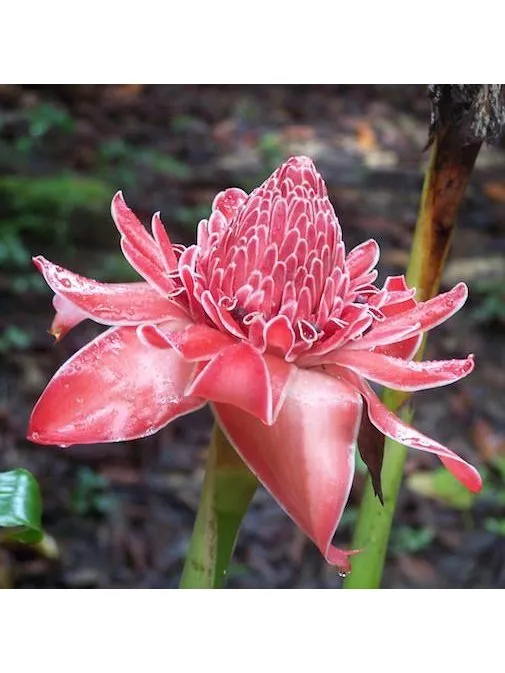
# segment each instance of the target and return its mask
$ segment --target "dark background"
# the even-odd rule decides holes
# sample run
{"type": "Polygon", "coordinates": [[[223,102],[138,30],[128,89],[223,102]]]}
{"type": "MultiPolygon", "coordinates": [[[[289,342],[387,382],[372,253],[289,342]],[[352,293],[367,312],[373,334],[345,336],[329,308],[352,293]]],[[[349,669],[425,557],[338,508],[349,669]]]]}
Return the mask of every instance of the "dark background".
{"type": "MultiPolygon", "coordinates": [[[[232,185],[251,190],[290,154],[309,154],[325,178],[349,248],[372,236],[382,247],[381,276],[404,272],[417,212],[429,118],[429,101],[424,86],[89,86],[0,86],[0,91],[0,470],[26,466],[39,479],[44,499],[44,528],[59,546],[59,560],[49,560],[22,546],[0,549],[0,584],[27,587],[177,587],[197,505],[212,417],[206,409],[176,421],[155,436],[134,442],[73,447],[67,450],[30,444],[24,437],[31,408],[58,366],[102,329],[86,320],[56,346],[46,331],[52,319],[51,292],[32,267],[30,256],[40,254],[73,270],[104,281],[137,279],[119,251],[118,235],[109,214],[110,199],[119,188],[145,223],[159,209],[173,242],[191,243],[198,220],[207,216],[215,192],[232,185]]],[[[505,159],[502,147],[482,149],[461,213],[443,287],[464,280],[470,287],[470,300],[460,313],[430,335],[426,359],[476,355],[477,370],[459,385],[416,394],[416,426],[477,464],[485,480],[484,492],[473,499],[427,455],[410,450],[407,475],[397,511],[384,580],[385,587],[505,587],[505,355],[503,345],[505,321],[505,159]]],[[[245,520],[229,577],[229,587],[339,587],[342,580],[266,493],[260,489],[245,520]]],[[[348,545],[364,479],[360,465],[336,541],[348,545]]]]}

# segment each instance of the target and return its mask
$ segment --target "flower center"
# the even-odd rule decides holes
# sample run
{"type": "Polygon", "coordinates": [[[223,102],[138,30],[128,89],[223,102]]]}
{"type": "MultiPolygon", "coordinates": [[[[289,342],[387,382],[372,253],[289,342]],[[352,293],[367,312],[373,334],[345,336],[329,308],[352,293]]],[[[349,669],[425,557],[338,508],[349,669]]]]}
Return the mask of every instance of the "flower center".
{"type": "Polygon", "coordinates": [[[377,316],[370,310],[368,297],[380,292],[371,284],[377,273],[354,279],[346,266],[341,230],[323,181],[310,160],[299,157],[290,160],[257,189],[234,211],[226,211],[228,217],[225,223],[221,212],[215,213],[207,225],[205,242],[195,252],[192,269],[195,296],[207,317],[216,326],[240,338],[258,342],[265,339],[264,330],[275,320],[291,331],[292,341],[290,348],[300,352],[338,332],[347,335],[350,325],[358,323],[362,333],[377,316]]]}

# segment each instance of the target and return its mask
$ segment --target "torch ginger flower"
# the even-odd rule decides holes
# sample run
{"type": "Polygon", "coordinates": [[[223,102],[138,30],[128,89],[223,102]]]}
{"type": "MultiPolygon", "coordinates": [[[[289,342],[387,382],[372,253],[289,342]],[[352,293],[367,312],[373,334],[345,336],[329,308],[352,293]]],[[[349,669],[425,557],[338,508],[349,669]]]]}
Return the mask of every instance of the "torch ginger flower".
{"type": "Polygon", "coordinates": [[[389,277],[381,289],[375,285],[380,246],[371,238],[346,254],[339,223],[327,195],[325,184],[308,157],[293,157],[249,195],[234,187],[216,196],[209,220],[200,221],[195,246],[172,245],[157,212],[152,218],[152,237],[126,205],[120,192],[112,200],[112,216],[120,233],[123,254],[146,282],[105,284],[75,274],[38,256],[33,260],[55,294],[56,317],[52,328],[57,338],[86,317],[111,327],[70,358],[53,377],[32,412],[28,436],[33,442],[62,445],[129,440],[152,434],[177,417],[210,403],[217,421],[240,456],[286,512],[317,545],[327,561],[347,571],[350,553],[332,546],[332,538],[348,498],[354,471],[354,455],[364,401],[370,421],[380,432],[408,446],[436,454],[449,471],[472,492],[481,489],[481,479],[475,468],[444,446],[408,426],[384,406],[365,379],[406,392],[446,385],[471,373],[474,359],[421,362],[412,361],[423,334],[444,321],[461,308],[468,295],[464,283],[426,302],[417,303],[403,276],[389,277]]]}

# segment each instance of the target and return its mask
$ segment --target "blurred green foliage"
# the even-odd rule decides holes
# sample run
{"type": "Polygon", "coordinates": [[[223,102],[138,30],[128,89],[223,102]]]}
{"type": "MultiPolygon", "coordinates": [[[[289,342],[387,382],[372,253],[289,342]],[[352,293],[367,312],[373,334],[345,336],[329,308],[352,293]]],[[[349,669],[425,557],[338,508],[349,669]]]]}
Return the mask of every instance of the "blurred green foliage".
{"type": "Polygon", "coordinates": [[[8,176],[0,179],[0,192],[4,199],[8,200],[12,209],[17,213],[23,212],[25,217],[19,217],[19,226],[35,228],[40,224],[40,218],[44,215],[68,216],[73,210],[80,208],[99,210],[110,200],[110,186],[99,179],[76,175],[69,172],[65,172],[49,176],[28,177],[22,176],[8,176]]]}
{"type": "Polygon", "coordinates": [[[38,151],[42,146],[44,141],[57,134],[65,136],[71,134],[74,130],[74,121],[67,111],[60,107],[48,102],[42,102],[9,114],[0,115],[0,132],[5,131],[12,127],[17,129],[11,142],[1,139],[0,148],[3,158],[2,165],[9,164],[15,167],[26,166],[30,159],[32,154],[38,151]]]}
{"type": "Polygon", "coordinates": [[[462,510],[469,510],[472,506],[476,495],[467,490],[444,466],[428,472],[416,472],[409,476],[407,483],[411,490],[424,496],[432,498],[452,508],[462,510]]]}
{"type": "Polygon", "coordinates": [[[495,278],[480,281],[472,287],[472,291],[479,296],[478,307],[472,312],[472,316],[478,323],[485,324],[499,323],[505,324],[505,278],[495,278]]]}
{"type": "Polygon", "coordinates": [[[392,553],[397,555],[404,553],[415,554],[427,548],[432,542],[435,536],[433,529],[426,527],[415,527],[405,525],[401,526],[392,527],[390,547],[392,553]]]}
{"type": "Polygon", "coordinates": [[[88,467],[81,467],[77,474],[77,484],[71,496],[70,509],[75,513],[81,516],[98,515],[102,515],[107,513],[114,509],[117,503],[117,499],[110,491],[110,485],[108,480],[103,476],[88,467]]]}
{"type": "Polygon", "coordinates": [[[175,214],[175,218],[185,227],[194,229],[199,222],[203,219],[208,219],[210,212],[210,204],[200,204],[202,205],[189,206],[178,208],[175,214]]]}
{"type": "MultiPolygon", "coordinates": [[[[76,132],[76,122],[66,108],[49,102],[39,102],[0,116],[0,270],[5,272],[12,292],[20,294],[43,289],[45,285],[31,264],[31,256],[43,249],[55,254],[60,250],[76,254],[86,236],[86,231],[99,231],[99,223],[107,221],[112,195],[120,188],[127,188],[132,195],[155,178],[185,181],[191,176],[190,167],[185,163],[152,147],[139,147],[119,137],[102,140],[98,137],[96,144],[90,146],[92,164],[85,173],[77,172],[64,158],[65,147],[72,147],[76,132]]],[[[119,260],[119,255],[103,256],[105,260],[100,260],[100,276],[105,280],[133,277],[127,264],[119,260]]],[[[190,223],[191,213],[181,211],[180,223],[190,223]]],[[[9,342],[16,338],[9,334],[5,337],[9,342]]],[[[197,221],[191,221],[193,228],[197,221]]]]}
{"type": "Polygon", "coordinates": [[[107,212],[112,191],[109,185],[98,179],[66,173],[56,175],[31,177],[13,175],[0,178],[0,228],[0,267],[10,274],[12,290],[17,293],[40,290],[45,286],[31,264],[31,256],[35,252],[34,246],[50,245],[57,248],[70,248],[74,246],[74,238],[71,223],[78,214],[83,218],[91,215],[100,216],[107,212]]]}
{"type": "MultiPolygon", "coordinates": [[[[453,509],[460,510],[468,527],[473,528],[477,523],[478,503],[485,501],[487,510],[495,511],[498,516],[487,516],[478,526],[495,535],[505,537],[505,517],[499,514],[505,510],[505,456],[499,454],[488,459],[488,464],[478,467],[483,481],[482,491],[478,494],[471,493],[461,484],[444,468],[428,472],[416,472],[408,477],[407,484],[410,489],[421,495],[430,497],[442,504],[453,509]]],[[[410,536],[398,528],[392,532],[392,547],[394,552],[396,543],[397,548],[411,549],[419,542],[428,546],[433,536],[419,532],[419,538],[406,539],[410,536]],[[399,542],[393,542],[399,536],[399,542]]]]}
{"type": "MultiPolygon", "coordinates": [[[[0,143],[0,166],[3,173],[0,177],[0,269],[8,274],[11,290],[17,294],[44,289],[44,283],[31,265],[31,256],[43,246],[64,249],[74,246],[72,222],[75,218],[102,217],[107,211],[113,189],[110,184],[101,178],[78,174],[68,169],[59,169],[55,172],[47,171],[51,149],[56,141],[70,142],[75,129],[74,121],[66,110],[50,103],[44,102],[2,117],[0,125],[11,131],[4,134],[0,143]]],[[[11,330],[3,335],[3,340],[19,347],[20,338],[11,330]]]]}
{"type": "Polygon", "coordinates": [[[485,529],[489,532],[500,536],[505,537],[505,518],[499,518],[489,517],[485,519],[484,524],[485,529]]]}
{"type": "Polygon", "coordinates": [[[98,278],[103,282],[117,282],[140,281],[138,273],[129,263],[123,255],[120,249],[115,252],[109,252],[96,256],[96,260],[90,263],[89,272],[90,276],[98,278]]]}
{"type": "Polygon", "coordinates": [[[146,175],[146,170],[151,173],[165,175],[169,178],[181,180],[187,180],[191,174],[190,167],[185,163],[156,149],[148,147],[139,148],[120,138],[115,138],[101,143],[98,148],[97,174],[112,181],[122,188],[134,188],[139,180],[139,176],[146,175]]]}
{"type": "Polygon", "coordinates": [[[27,135],[18,139],[18,148],[26,147],[31,148],[27,144],[30,139],[43,138],[50,133],[55,131],[66,134],[74,132],[74,121],[67,111],[49,102],[42,102],[32,107],[27,109],[24,114],[27,124],[27,135]]]}
{"type": "Polygon", "coordinates": [[[480,472],[483,479],[483,488],[480,497],[484,498],[492,505],[498,509],[505,509],[505,457],[501,456],[492,460],[490,468],[486,467],[481,468],[480,472]]]}
{"type": "Polygon", "coordinates": [[[13,350],[25,350],[31,345],[32,341],[30,334],[23,329],[15,325],[8,325],[0,334],[0,354],[11,352],[13,350]]]}
{"type": "Polygon", "coordinates": [[[267,175],[274,171],[286,158],[286,150],[277,133],[271,132],[264,132],[258,139],[258,150],[260,154],[266,175],[267,175]]]}

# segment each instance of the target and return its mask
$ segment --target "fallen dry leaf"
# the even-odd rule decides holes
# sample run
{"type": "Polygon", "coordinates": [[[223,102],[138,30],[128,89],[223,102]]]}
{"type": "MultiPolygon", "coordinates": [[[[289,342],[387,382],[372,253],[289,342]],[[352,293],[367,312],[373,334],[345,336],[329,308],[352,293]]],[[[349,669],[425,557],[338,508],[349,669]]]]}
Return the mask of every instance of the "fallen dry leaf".
{"type": "Polygon", "coordinates": [[[402,555],[398,557],[398,565],[402,573],[407,579],[416,584],[429,585],[433,585],[439,583],[439,577],[433,565],[424,559],[409,555],[402,555]]]}
{"type": "Polygon", "coordinates": [[[377,149],[378,147],[376,135],[370,124],[366,121],[361,121],[357,123],[356,138],[356,142],[359,149],[364,153],[366,153],[377,149]]]}
{"type": "Polygon", "coordinates": [[[146,84],[125,84],[121,85],[115,85],[108,88],[107,93],[108,97],[112,99],[122,100],[125,101],[137,98],[142,92],[146,88],[146,84]]]}
{"type": "Polygon", "coordinates": [[[501,203],[505,203],[505,182],[500,182],[492,181],[484,184],[483,189],[485,194],[491,199],[496,202],[501,203]]]}

